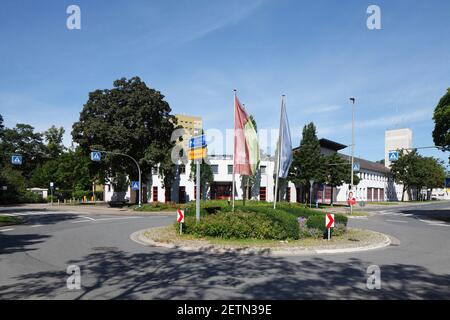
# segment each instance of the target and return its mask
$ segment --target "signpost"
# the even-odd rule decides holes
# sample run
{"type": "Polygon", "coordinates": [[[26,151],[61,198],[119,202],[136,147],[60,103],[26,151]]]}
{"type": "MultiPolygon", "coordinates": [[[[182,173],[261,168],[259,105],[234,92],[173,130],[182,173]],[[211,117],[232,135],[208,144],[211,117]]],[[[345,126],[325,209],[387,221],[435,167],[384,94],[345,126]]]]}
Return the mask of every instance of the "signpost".
{"type": "Polygon", "coordinates": [[[22,155],[21,155],[16,154],[11,156],[11,164],[16,165],[22,165],[22,155]]]}
{"type": "Polygon", "coordinates": [[[189,140],[189,160],[192,160],[196,161],[196,222],[198,223],[200,220],[200,186],[201,182],[200,175],[200,164],[202,160],[206,157],[206,139],[205,135],[202,135],[193,137],[189,140]]]}
{"type": "Polygon", "coordinates": [[[388,157],[389,161],[394,162],[398,160],[399,159],[399,155],[398,151],[389,151],[388,157]]]}
{"type": "Polygon", "coordinates": [[[177,222],[179,223],[180,227],[180,236],[182,233],[182,225],[184,222],[184,211],[180,209],[178,209],[177,212],[177,222]]]}
{"type": "Polygon", "coordinates": [[[310,181],[309,179],[310,185],[310,209],[312,206],[312,196],[314,181],[312,178],[310,181]]]}
{"type": "Polygon", "coordinates": [[[326,213],[326,215],[325,224],[327,229],[328,235],[328,241],[329,241],[331,236],[330,233],[331,228],[334,228],[334,222],[335,222],[334,218],[334,214],[332,214],[326,213]]]}

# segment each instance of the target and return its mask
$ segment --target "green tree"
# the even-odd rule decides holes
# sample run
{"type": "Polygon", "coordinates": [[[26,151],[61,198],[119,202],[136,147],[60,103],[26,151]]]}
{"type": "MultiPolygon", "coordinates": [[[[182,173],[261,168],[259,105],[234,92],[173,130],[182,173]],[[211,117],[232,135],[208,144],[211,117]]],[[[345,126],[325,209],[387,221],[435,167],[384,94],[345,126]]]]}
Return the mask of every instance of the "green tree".
{"type": "MultiPolygon", "coordinates": [[[[213,172],[211,166],[208,162],[207,159],[206,159],[201,162],[200,167],[200,186],[203,191],[202,194],[202,198],[206,200],[206,193],[207,189],[211,184],[214,180],[214,177],[213,172]]],[[[196,163],[195,161],[191,161],[190,166],[190,175],[189,179],[192,181],[196,181],[196,163]]]]}
{"type": "Polygon", "coordinates": [[[65,148],[62,142],[64,133],[65,133],[65,129],[63,127],[57,128],[54,125],[46,131],[44,133],[45,140],[47,143],[46,148],[47,146],[47,151],[48,157],[52,158],[56,158],[64,152],[65,148]]]}
{"type": "Polygon", "coordinates": [[[433,131],[433,138],[435,145],[443,148],[443,150],[450,151],[450,87],[444,96],[440,100],[434,111],[433,119],[435,123],[435,127],[433,131]]]}
{"type": "MultiPolygon", "coordinates": [[[[144,177],[150,172],[151,168],[164,161],[174,144],[170,139],[176,124],[176,118],[170,114],[171,109],[160,92],[150,88],[138,77],[134,77],[128,80],[124,78],[115,81],[112,89],[97,90],[89,94],[89,98],[82,111],[78,122],[74,123],[72,134],[73,140],[81,146],[84,154],[88,154],[92,148],[123,153],[131,156],[139,162],[144,177]]],[[[114,176],[116,172],[126,171],[133,179],[137,179],[138,172],[134,164],[127,158],[118,156],[106,156],[104,160],[91,166],[92,170],[97,171],[101,170],[105,176],[114,176]]]]}
{"type": "Polygon", "coordinates": [[[303,186],[303,191],[302,198],[305,199],[305,190],[309,194],[310,181],[312,178],[316,182],[324,182],[324,160],[321,154],[319,138],[317,138],[316,127],[312,122],[304,126],[302,134],[302,138],[299,149],[294,152],[293,156],[293,160],[288,177],[296,186],[303,186]]]}
{"type": "MultiPolygon", "coordinates": [[[[351,183],[351,164],[340,156],[338,153],[334,153],[323,157],[324,169],[325,183],[331,187],[331,204],[333,204],[333,196],[334,188],[340,186],[344,183],[351,183]]],[[[355,185],[359,184],[359,177],[354,173],[354,183],[355,185]]]]}
{"type": "Polygon", "coordinates": [[[13,129],[7,128],[3,129],[3,136],[1,142],[1,147],[3,154],[3,164],[9,166],[10,155],[14,153],[20,153],[23,157],[23,162],[21,166],[16,168],[16,170],[20,170],[27,182],[36,168],[36,167],[44,162],[46,149],[43,143],[42,134],[34,131],[34,128],[30,125],[18,123],[13,129]]]}

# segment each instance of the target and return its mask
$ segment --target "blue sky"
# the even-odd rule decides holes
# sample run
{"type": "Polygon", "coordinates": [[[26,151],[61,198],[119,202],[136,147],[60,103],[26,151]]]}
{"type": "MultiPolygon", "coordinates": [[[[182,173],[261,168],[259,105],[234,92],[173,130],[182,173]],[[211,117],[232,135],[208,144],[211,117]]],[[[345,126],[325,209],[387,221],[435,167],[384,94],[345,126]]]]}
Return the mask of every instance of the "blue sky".
{"type": "MultiPolygon", "coordinates": [[[[174,112],[203,116],[205,128],[227,129],[233,126],[232,109],[233,89],[237,89],[240,100],[255,117],[259,128],[277,128],[281,95],[285,93],[294,146],[298,146],[303,125],[311,121],[317,125],[319,135],[345,144],[351,144],[351,109],[348,97],[355,96],[357,100],[356,155],[371,160],[384,159],[384,130],[409,126],[413,131],[414,146],[433,146],[431,134],[433,128],[432,111],[450,84],[449,1],[340,1],[258,0],[82,1],[21,1],[3,0],[0,9],[0,112],[10,128],[18,122],[29,123],[42,132],[53,124],[66,127],[65,145],[70,145],[71,124],[77,119],[90,91],[111,87],[114,79],[138,75],[150,86],[159,90],[165,95],[174,112]],[[67,30],[66,25],[66,9],[71,3],[81,7],[81,30],[67,30]],[[367,30],[367,7],[372,4],[381,6],[382,30],[367,30]]],[[[423,154],[436,156],[446,160],[448,155],[427,149],[423,154]]]]}

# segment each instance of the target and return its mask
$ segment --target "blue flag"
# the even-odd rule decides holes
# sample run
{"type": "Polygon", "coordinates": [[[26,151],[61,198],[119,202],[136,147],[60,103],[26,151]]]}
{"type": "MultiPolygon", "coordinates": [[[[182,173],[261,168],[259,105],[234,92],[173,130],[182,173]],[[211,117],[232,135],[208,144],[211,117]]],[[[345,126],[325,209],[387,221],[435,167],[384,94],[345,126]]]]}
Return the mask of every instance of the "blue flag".
{"type": "Polygon", "coordinates": [[[286,112],[284,101],[283,102],[281,112],[280,126],[279,141],[279,149],[281,150],[279,158],[276,158],[280,160],[279,166],[278,177],[282,178],[286,178],[288,174],[293,159],[293,155],[291,138],[289,124],[286,112]]]}

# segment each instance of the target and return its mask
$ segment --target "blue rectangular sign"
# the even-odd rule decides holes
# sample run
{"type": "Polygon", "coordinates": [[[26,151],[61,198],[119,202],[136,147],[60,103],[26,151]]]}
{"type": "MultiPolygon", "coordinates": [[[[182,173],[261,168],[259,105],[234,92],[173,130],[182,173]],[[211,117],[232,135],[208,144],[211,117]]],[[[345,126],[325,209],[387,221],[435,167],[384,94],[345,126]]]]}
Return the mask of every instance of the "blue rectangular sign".
{"type": "Polygon", "coordinates": [[[359,173],[360,169],[360,164],[358,163],[354,163],[353,166],[353,171],[358,171],[359,173]]]}
{"type": "Polygon", "coordinates": [[[392,161],[396,161],[400,158],[399,157],[398,151],[390,151],[388,155],[388,157],[389,161],[394,162],[392,161]]]}
{"type": "Polygon", "coordinates": [[[139,181],[132,181],[131,186],[132,186],[132,190],[135,190],[133,191],[139,190],[139,181]]]}
{"type": "Polygon", "coordinates": [[[199,135],[201,136],[196,136],[191,138],[189,142],[189,148],[192,149],[201,148],[206,147],[206,139],[205,135],[199,135]]]}
{"type": "Polygon", "coordinates": [[[91,160],[94,161],[101,161],[101,153],[98,151],[94,151],[92,152],[91,153],[91,160]]]}
{"type": "Polygon", "coordinates": [[[14,165],[22,165],[22,155],[12,155],[11,158],[11,163],[14,165]]]}

